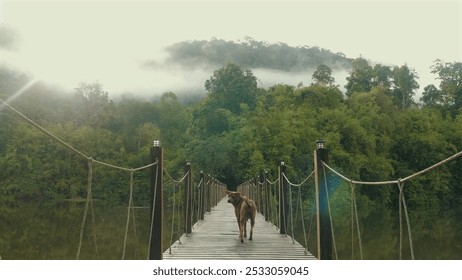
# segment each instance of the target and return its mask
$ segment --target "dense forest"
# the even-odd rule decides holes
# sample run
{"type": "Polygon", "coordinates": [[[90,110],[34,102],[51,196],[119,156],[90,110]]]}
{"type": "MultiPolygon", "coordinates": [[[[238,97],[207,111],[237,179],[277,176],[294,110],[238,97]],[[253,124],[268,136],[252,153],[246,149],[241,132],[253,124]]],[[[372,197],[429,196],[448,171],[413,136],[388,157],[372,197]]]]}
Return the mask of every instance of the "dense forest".
{"type": "MultiPolygon", "coordinates": [[[[57,136],[93,158],[126,167],[137,167],[149,163],[149,150],[153,139],[160,139],[164,148],[165,168],[173,175],[181,174],[185,160],[191,160],[195,171],[205,170],[232,188],[264,170],[275,176],[279,161],[285,161],[291,177],[303,179],[312,168],[312,156],[316,139],[325,138],[331,165],[352,179],[371,181],[402,178],[448,157],[462,149],[462,62],[435,61],[431,68],[440,81],[440,85],[425,85],[421,98],[416,98],[418,74],[408,65],[397,66],[373,65],[363,57],[348,59],[339,54],[343,67],[350,69],[344,89],[337,85],[332,75],[332,64],[323,62],[322,55],[329,51],[318,49],[296,48],[294,52],[283,51],[286,45],[267,45],[252,41],[234,49],[239,60],[221,55],[218,47],[209,57],[213,63],[220,64],[205,83],[203,97],[192,103],[185,104],[179,101],[174,91],[163,93],[161,97],[148,100],[124,95],[116,103],[100,82],[80,83],[71,94],[63,93],[40,82],[33,85],[20,97],[10,101],[11,105],[57,136]],[[267,67],[268,59],[258,59],[257,53],[265,57],[265,51],[281,53],[283,60],[278,69],[291,70],[305,63],[303,53],[310,50],[319,53],[319,60],[308,61],[317,69],[312,73],[310,86],[277,84],[267,88],[258,87],[257,78],[250,69],[254,67],[267,67]],[[239,56],[241,51],[248,56],[239,56]]],[[[29,125],[0,104],[0,196],[2,200],[77,199],[86,197],[87,162],[29,125]]],[[[415,179],[406,184],[407,199],[411,207],[439,209],[462,202],[462,161],[456,160],[439,168],[430,174],[415,179]]],[[[115,203],[126,196],[128,178],[117,171],[96,167],[93,194],[95,198],[115,203]]],[[[23,74],[0,67],[0,98],[5,101],[31,79],[23,74]]],[[[207,45],[223,43],[219,40],[210,42],[193,42],[174,45],[175,49],[186,49],[196,55],[190,55],[183,50],[184,55],[194,60],[208,59],[207,45]]],[[[394,204],[396,188],[361,188],[362,198],[394,204]]],[[[137,185],[148,185],[148,173],[136,174],[137,185]]],[[[138,193],[148,188],[137,188],[138,193]]],[[[170,59],[183,59],[177,55],[170,59]]]]}
{"type": "MultiPolygon", "coordinates": [[[[329,50],[318,47],[303,46],[295,47],[290,46],[285,43],[271,43],[259,41],[247,36],[242,42],[228,41],[214,38],[209,41],[204,40],[200,41],[185,41],[173,44],[166,49],[168,56],[164,64],[179,64],[188,68],[193,68],[206,65],[207,66],[220,67],[231,61],[243,67],[252,69],[259,68],[278,70],[288,72],[305,71],[308,69],[313,69],[322,64],[326,65],[333,69],[349,69],[351,66],[352,59],[348,58],[342,53],[334,53],[329,50]]],[[[159,62],[153,61],[148,61],[147,66],[158,66],[159,62]]]]}

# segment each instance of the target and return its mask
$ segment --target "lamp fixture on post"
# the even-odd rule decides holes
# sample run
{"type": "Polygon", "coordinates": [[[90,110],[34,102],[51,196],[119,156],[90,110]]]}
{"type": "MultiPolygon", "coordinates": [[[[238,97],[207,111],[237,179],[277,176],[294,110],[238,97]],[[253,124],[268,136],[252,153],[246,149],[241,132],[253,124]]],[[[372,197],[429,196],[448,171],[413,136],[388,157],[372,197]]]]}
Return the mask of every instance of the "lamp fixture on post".
{"type": "Polygon", "coordinates": [[[324,149],[324,145],[325,141],[324,139],[320,139],[316,141],[315,142],[317,146],[317,149],[324,149]]]}

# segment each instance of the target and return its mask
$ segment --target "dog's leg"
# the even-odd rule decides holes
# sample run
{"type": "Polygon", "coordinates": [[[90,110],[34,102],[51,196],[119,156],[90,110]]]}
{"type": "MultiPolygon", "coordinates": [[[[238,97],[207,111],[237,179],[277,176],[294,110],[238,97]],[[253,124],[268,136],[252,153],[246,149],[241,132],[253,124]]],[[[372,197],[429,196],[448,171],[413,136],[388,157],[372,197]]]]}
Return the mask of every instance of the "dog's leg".
{"type": "Polygon", "coordinates": [[[239,237],[242,243],[244,243],[243,233],[245,225],[245,221],[244,224],[241,219],[239,229],[240,229],[240,233],[239,237]]]}
{"type": "Polygon", "coordinates": [[[247,231],[246,226],[247,222],[245,219],[244,224],[244,238],[247,238],[247,231]]]}

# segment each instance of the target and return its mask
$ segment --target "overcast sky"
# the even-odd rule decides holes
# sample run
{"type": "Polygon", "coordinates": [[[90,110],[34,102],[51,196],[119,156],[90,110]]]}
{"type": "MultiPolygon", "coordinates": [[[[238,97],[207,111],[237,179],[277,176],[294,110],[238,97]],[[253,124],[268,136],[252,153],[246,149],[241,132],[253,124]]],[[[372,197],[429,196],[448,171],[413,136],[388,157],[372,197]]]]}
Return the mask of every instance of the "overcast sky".
{"type": "Polygon", "coordinates": [[[421,77],[419,81],[421,88],[434,81],[429,68],[437,58],[447,61],[462,61],[462,6],[460,1],[419,1],[415,0],[393,1],[352,1],[348,0],[326,1],[230,1],[138,1],[20,1],[0,0],[0,63],[27,72],[36,78],[71,89],[81,81],[101,81],[107,91],[174,91],[185,84],[196,84],[202,87],[204,81],[212,74],[200,71],[188,72],[172,69],[162,71],[143,68],[142,63],[147,60],[163,61],[162,49],[173,43],[188,40],[217,38],[237,41],[249,36],[259,41],[283,42],[293,46],[316,46],[343,53],[348,57],[355,58],[361,55],[375,62],[399,65],[406,63],[415,69],[421,77]]]}

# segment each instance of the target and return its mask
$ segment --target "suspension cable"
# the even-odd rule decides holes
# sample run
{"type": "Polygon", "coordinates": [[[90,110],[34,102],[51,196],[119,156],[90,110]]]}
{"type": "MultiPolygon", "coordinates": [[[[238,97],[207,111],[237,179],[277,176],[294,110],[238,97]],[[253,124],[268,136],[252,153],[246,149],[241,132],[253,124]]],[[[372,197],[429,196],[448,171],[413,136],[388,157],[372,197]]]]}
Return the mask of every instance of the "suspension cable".
{"type": "Polygon", "coordinates": [[[313,170],[301,183],[297,184],[295,184],[289,181],[289,180],[286,176],[284,173],[284,177],[289,184],[289,185],[297,187],[299,187],[305,183],[314,173],[315,171],[313,170]]]}
{"type": "MultiPolygon", "coordinates": [[[[154,196],[152,204],[151,219],[150,228],[150,232],[148,246],[148,251],[147,258],[149,261],[149,253],[151,246],[152,235],[154,224],[154,218],[156,202],[157,188],[157,181],[159,180],[155,180],[154,189],[154,196]]],[[[159,165],[156,165],[156,178],[158,178],[159,172],[159,165]]]]}
{"type": "MultiPolygon", "coordinates": [[[[109,167],[129,172],[133,170],[132,168],[127,168],[118,166],[104,162],[94,159],[82,152],[78,150],[49,131],[32,120],[22,113],[11,106],[6,102],[1,99],[0,98],[0,102],[16,114],[25,121],[40,131],[75,153],[79,155],[87,160],[91,160],[95,163],[109,167]]],[[[154,163],[141,167],[133,169],[137,171],[150,167],[154,165],[154,163]]]]}
{"type": "Polygon", "coordinates": [[[330,200],[327,185],[327,178],[325,172],[325,168],[323,167],[324,176],[325,184],[325,189],[327,201],[329,215],[330,221],[332,238],[333,242],[334,250],[336,257],[337,261],[338,259],[338,254],[337,250],[333,224],[332,216],[330,204],[330,200]]]}
{"type": "Polygon", "coordinates": [[[271,185],[272,185],[276,184],[279,180],[279,178],[277,179],[273,182],[272,182],[267,179],[267,182],[271,185]]]}
{"type": "Polygon", "coordinates": [[[354,184],[369,185],[378,185],[395,184],[399,181],[395,180],[391,181],[371,182],[357,181],[350,179],[343,175],[338,172],[324,162],[322,162],[322,164],[325,168],[326,167],[331,171],[346,181],[347,181],[354,184]]]}
{"type": "Polygon", "coordinates": [[[173,179],[171,175],[168,173],[166,169],[164,169],[164,173],[166,174],[169,179],[175,183],[179,184],[179,183],[183,182],[184,179],[189,175],[189,171],[185,173],[183,177],[181,179],[177,180],[173,179]]]}
{"type": "Polygon", "coordinates": [[[198,197],[197,214],[197,220],[199,221],[201,216],[202,200],[202,196],[201,187],[203,183],[203,179],[202,177],[197,187],[198,194],[197,198],[198,197]]]}
{"type": "MultiPolygon", "coordinates": [[[[180,245],[182,244],[181,239],[180,231],[181,221],[181,217],[180,204],[182,203],[177,203],[177,213],[178,217],[177,226],[177,231],[178,241],[180,245]]],[[[172,224],[175,217],[175,215],[173,215],[173,217],[172,224]]],[[[179,184],[178,187],[180,188],[179,184]]],[[[171,248],[171,245],[170,246],[171,248]]]]}
{"type": "Polygon", "coordinates": [[[308,253],[308,248],[307,235],[305,226],[305,222],[303,214],[303,203],[301,193],[301,186],[298,187],[299,191],[299,200],[301,216],[302,225],[304,236],[304,241],[305,241],[304,245],[305,249],[304,254],[307,255],[308,253]]]}
{"type": "Polygon", "coordinates": [[[335,170],[326,163],[322,162],[324,166],[328,168],[331,171],[343,179],[349,182],[351,182],[355,184],[368,185],[380,185],[397,184],[400,182],[404,182],[418,176],[428,172],[440,166],[461,156],[462,156],[462,151],[459,152],[431,166],[427,168],[417,172],[402,179],[386,181],[373,182],[369,182],[359,181],[352,180],[341,174],[335,170]]]}
{"type": "Polygon", "coordinates": [[[124,243],[123,247],[122,260],[126,259],[125,258],[126,246],[127,242],[128,232],[130,220],[130,214],[132,207],[133,192],[134,184],[134,170],[132,170],[130,174],[130,187],[129,200],[127,212],[127,218],[125,232],[124,243]]]}
{"type": "MultiPolygon", "coordinates": [[[[290,186],[289,191],[289,197],[290,203],[289,201],[290,213],[291,218],[290,220],[291,224],[291,228],[292,234],[291,233],[292,243],[295,244],[294,233],[294,229],[293,220],[294,220],[293,216],[293,212],[292,197],[292,189],[290,186]]],[[[284,176],[285,178],[285,175],[284,176]]]]}
{"type": "Polygon", "coordinates": [[[359,219],[358,216],[356,198],[355,189],[355,185],[351,183],[351,187],[352,207],[352,233],[352,260],[353,258],[353,234],[354,228],[353,215],[356,219],[356,223],[358,238],[360,252],[360,256],[361,260],[363,260],[363,256],[362,241],[359,223],[359,219]],[[354,214],[353,212],[354,209],[354,214]]]}
{"type": "Polygon", "coordinates": [[[172,253],[171,249],[171,245],[173,241],[173,231],[174,233],[173,227],[174,229],[175,214],[176,196],[175,197],[176,191],[176,187],[174,184],[173,189],[173,195],[172,212],[172,219],[170,235],[170,241],[169,252],[170,256],[172,253]]]}
{"type": "MultiPolygon", "coordinates": [[[[132,212],[131,210],[132,216],[132,222],[134,234],[135,242],[137,246],[138,244],[138,238],[136,228],[135,209],[136,208],[132,206],[132,212]]],[[[136,245],[135,247],[135,257],[137,260],[138,256],[138,249],[136,245]]]]}
{"type": "MultiPolygon", "coordinates": [[[[412,237],[410,221],[406,203],[404,195],[404,182],[403,182],[399,180],[398,186],[400,193],[400,197],[401,199],[400,204],[402,203],[405,216],[407,225],[408,237],[409,239],[411,256],[412,260],[415,260],[414,250],[413,245],[413,241],[412,237]]],[[[403,245],[399,246],[402,247],[402,246],[403,245]]],[[[402,234],[402,229],[401,232],[402,234]]],[[[402,239],[401,237],[400,240],[402,239]]],[[[400,255],[401,257],[401,252],[400,255]]]]}
{"type": "Polygon", "coordinates": [[[92,186],[93,174],[92,161],[93,163],[92,158],[88,158],[88,167],[87,188],[87,195],[84,213],[81,225],[81,229],[80,234],[79,243],[76,256],[76,260],[79,260],[82,243],[83,237],[84,229],[86,222],[89,207],[91,198],[92,198],[92,191],[91,193],[92,186]]]}
{"type": "MultiPolygon", "coordinates": [[[[310,225],[308,230],[308,234],[307,241],[310,240],[311,233],[315,219],[315,215],[316,215],[313,210],[312,213],[310,216],[310,225]]],[[[314,194],[313,197],[313,198],[311,202],[312,204],[310,205],[315,205],[316,201],[316,198],[314,194]]]]}

